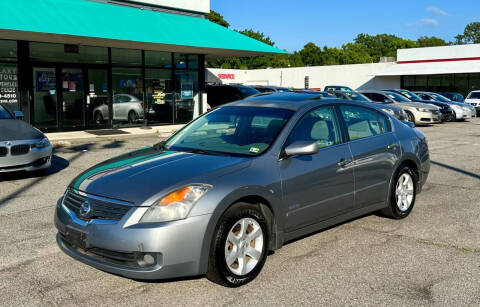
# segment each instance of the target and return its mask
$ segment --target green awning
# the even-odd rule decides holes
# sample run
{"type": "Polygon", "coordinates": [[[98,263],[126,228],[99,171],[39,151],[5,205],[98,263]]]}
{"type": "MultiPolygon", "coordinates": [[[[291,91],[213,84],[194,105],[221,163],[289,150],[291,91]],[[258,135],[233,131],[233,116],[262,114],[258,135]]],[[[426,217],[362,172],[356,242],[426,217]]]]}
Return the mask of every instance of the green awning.
{"type": "Polygon", "coordinates": [[[202,18],[168,13],[84,0],[10,0],[1,2],[0,17],[0,38],[67,43],[87,44],[103,46],[186,52],[223,56],[249,56],[266,54],[285,53],[284,51],[255,40],[202,18]]]}

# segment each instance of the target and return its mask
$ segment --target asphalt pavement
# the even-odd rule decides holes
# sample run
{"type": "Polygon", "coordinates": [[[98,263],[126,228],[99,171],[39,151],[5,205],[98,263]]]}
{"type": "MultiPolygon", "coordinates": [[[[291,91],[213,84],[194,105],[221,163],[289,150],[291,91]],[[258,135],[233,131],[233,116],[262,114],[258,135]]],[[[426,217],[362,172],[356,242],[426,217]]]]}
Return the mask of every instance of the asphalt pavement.
{"type": "Polygon", "coordinates": [[[107,305],[128,306],[223,305],[246,306],[250,305],[281,306],[315,305],[436,306],[480,306],[480,118],[465,122],[451,123],[419,128],[428,136],[432,162],[431,172],[422,194],[418,196],[413,213],[406,219],[397,221],[374,215],[368,215],[308,236],[288,244],[268,257],[265,267],[256,280],[242,288],[230,289],[213,284],[204,277],[154,282],[139,282],[100,271],[74,260],[60,251],[55,242],[56,231],[53,222],[54,208],[69,182],[82,171],[108,158],[159,141],[155,136],[123,139],[105,139],[73,143],[56,149],[53,168],[44,176],[32,176],[25,174],[0,176],[0,305],[9,306],[25,305],[46,306],[107,305]]]}

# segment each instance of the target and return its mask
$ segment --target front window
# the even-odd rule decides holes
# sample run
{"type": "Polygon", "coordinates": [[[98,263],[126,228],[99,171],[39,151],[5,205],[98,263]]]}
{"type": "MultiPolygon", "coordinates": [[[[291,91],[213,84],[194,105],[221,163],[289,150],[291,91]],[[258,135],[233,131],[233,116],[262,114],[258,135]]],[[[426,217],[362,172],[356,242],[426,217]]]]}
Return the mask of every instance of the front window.
{"type": "Polygon", "coordinates": [[[291,110],[270,108],[254,107],[232,107],[223,107],[206,114],[186,127],[168,141],[165,146],[168,150],[221,155],[248,156],[256,156],[261,154],[267,150],[274,142],[281,130],[293,113],[291,110]]]}
{"type": "Polygon", "coordinates": [[[439,94],[433,93],[431,94],[430,95],[438,101],[443,102],[451,102],[451,100],[439,94]]]}
{"type": "Polygon", "coordinates": [[[0,104],[0,119],[13,119],[13,118],[9,112],[2,106],[0,104]]]}
{"type": "Polygon", "coordinates": [[[363,95],[363,94],[355,92],[349,92],[347,91],[343,93],[352,99],[351,100],[363,102],[371,102],[370,99],[363,95]]]}
{"type": "Polygon", "coordinates": [[[253,88],[247,87],[237,87],[237,88],[243,95],[243,97],[248,97],[253,95],[258,94],[261,92],[253,88]]]}

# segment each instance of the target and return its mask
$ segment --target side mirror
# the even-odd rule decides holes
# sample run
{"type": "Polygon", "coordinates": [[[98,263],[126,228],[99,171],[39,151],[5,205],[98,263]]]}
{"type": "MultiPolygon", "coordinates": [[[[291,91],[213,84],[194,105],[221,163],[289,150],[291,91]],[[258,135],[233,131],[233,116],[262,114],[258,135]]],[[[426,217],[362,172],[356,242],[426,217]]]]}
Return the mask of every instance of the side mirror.
{"type": "Polygon", "coordinates": [[[411,128],[415,128],[415,123],[413,122],[407,121],[403,121],[403,123],[411,128]]]}
{"type": "Polygon", "coordinates": [[[319,148],[317,143],[315,142],[302,141],[298,141],[291,144],[285,148],[285,152],[286,156],[307,155],[312,155],[318,152],[319,148]]]}
{"type": "Polygon", "coordinates": [[[23,112],[19,111],[15,111],[13,112],[14,114],[15,119],[23,119],[24,117],[24,116],[23,112]]]}

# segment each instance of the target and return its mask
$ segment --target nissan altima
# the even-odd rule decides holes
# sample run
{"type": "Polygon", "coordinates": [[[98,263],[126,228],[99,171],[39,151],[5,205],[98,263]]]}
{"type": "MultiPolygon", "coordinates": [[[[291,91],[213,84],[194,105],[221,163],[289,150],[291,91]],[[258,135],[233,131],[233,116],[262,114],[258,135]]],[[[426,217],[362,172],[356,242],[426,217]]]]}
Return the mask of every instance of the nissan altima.
{"type": "Polygon", "coordinates": [[[161,279],[205,275],[211,280],[225,286],[236,287],[252,281],[261,271],[269,251],[281,248],[284,243],[329,226],[376,211],[392,219],[402,219],[409,215],[428,175],[430,166],[427,141],[423,133],[402,123],[392,116],[363,103],[296,93],[273,93],[258,95],[222,106],[196,119],[164,142],[115,157],[85,171],[73,180],[57,203],[55,217],[58,245],[64,252],[82,262],[102,270],[134,279],[161,279]]]}

